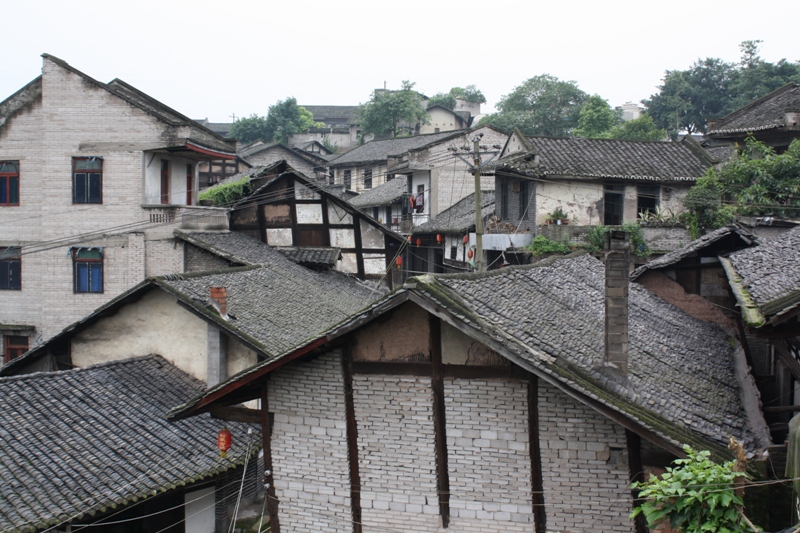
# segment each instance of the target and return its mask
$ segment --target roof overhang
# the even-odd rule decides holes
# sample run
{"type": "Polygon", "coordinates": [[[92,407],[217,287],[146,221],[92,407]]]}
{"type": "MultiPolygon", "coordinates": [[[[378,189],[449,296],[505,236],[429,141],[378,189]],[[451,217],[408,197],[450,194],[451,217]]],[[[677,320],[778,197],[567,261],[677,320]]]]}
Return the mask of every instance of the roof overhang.
{"type": "Polygon", "coordinates": [[[190,159],[195,159],[206,160],[210,159],[223,160],[232,160],[236,158],[235,152],[229,152],[205,146],[190,140],[187,140],[181,144],[169,146],[162,148],[168,152],[180,154],[190,159]]]}

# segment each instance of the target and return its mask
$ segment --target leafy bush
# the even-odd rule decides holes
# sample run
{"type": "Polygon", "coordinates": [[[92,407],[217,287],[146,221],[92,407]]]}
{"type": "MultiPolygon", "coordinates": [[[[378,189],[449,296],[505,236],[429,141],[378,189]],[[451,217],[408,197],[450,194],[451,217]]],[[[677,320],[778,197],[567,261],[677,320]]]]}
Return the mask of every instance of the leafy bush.
{"type": "Polygon", "coordinates": [[[250,176],[243,176],[240,180],[233,182],[220,184],[209,188],[200,193],[199,200],[211,200],[215,206],[228,207],[237,201],[247,196],[251,191],[250,176]]]}
{"type": "Polygon", "coordinates": [[[561,243],[548,239],[542,235],[537,235],[526,249],[532,252],[535,257],[539,257],[547,253],[552,253],[567,254],[574,250],[568,243],[561,243]]]}
{"type": "MultiPolygon", "coordinates": [[[[645,242],[642,228],[636,222],[625,222],[619,228],[623,231],[630,233],[631,250],[636,256],[644,258],[648,257],[652,252],[645,242]]],[[[599,225],[591,228],[586,235],[586,239],[589,244],[589,250],[596,253],[604,250],[604,236],[605,232],[613,228],[607,226],[599,225]]]]}
{"type": "Polygon", "coordinates": [[[736,461],[730,461],[723,464],[714,463],[710,458],[710,451],[697,451],[686,445],[683,450],[687,453],[687,458],[674,460],[674,467],[670,467],[659,477],[651,476],[647,481],[633,484],[632,488],[640,490],[639,497],[646,500],[631,513],[631,518],[643,513],[651,530],[668,519],[671,528],[682,533],[702,533],[706,532],[733,533],[748,531],[741,523],[741,515],[739,510],[743,504],[742,498],[735,494],[734,484],[737,478],[747,476],[744,472],[734,471],[736,461]]]}

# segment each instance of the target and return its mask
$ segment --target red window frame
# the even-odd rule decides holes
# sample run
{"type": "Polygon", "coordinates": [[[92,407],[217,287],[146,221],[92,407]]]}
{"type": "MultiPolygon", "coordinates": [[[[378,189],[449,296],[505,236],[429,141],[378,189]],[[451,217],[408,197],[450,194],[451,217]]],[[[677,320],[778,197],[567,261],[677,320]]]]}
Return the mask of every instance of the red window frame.
{"type": "Polygon", "coordinates": [[[20,191],[19,168],[19,161],[0,161],[0,206],[20,206],[20,191]],[[12,183],[16,181],[16,202],[13,201],[12,189],[12,183]]]}
{"type": "Polygon", "coordinates": [[[104,292],[104,255],[103,250],[95,251],[91,248],[72,248],[73,268],[73,292],[77,294],[86,294],[93,293],[98,294],[104,292]],[[85,254],[94,257],[80,257],[85,254]]]}
{"type": "Polygon", "coordinates": [[[72,157],[72,168],[73,204],[103,204],[103,199],[102,193],[103,189],[103,159],[99,157],[72,157]],[[82,161],[89,161],[98,168],[78,169],[78,164],[82,161]],[[79,181],[85,180],[85,184],[79,187],[79,181]],[[96,195],[92,195],[92,190],[96,190],[96,195]]]}
{"type": "Polygon", "coordinates": [[[4,335],[3,341],[4,347],[4,362],[8,363],[12,360],[20,356],[29,350],[28,338],[24,336],[4,335]]]}
{"type": "Polygon", "coordinates": [[[161,180],[160,203],[163,204],[169,204],[169,192],[170,170],[170,162],[166,159],[161,159],[161,180]]]}
{"type": "Polygon", "coordinates": [[[193,198],[193,177],[194,173],[192,164],[187,164],[186,167],[187,172],[186,179],[186,187],[187,191],[186,196],[186,205],[191,206],[193,198]]]}

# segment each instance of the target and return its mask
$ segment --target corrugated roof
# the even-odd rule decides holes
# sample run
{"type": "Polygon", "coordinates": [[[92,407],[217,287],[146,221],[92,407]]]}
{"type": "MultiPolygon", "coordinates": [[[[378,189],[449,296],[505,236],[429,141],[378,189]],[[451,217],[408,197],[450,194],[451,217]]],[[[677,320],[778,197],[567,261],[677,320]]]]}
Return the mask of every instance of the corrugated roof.
{"type": "Polygon", "coordinates": [[[233,446],[226,459],[221,459],[216,446],[216,435],[223,425],[206,414],[177,422],[166,422],[165,415],[170,409],[204,390],[205,384],[184,373],[159,356],[152,355],[67,371],[0,378],[0,396],[5,401],[0,413],[0,480],[0,530],[7,532],[35,531],[78,520],[87,521],[89,517],[117,506],[148,498],[180,486],[211,478],[245,463],[249,441],[251,457],[261,448],[260,431],[248,437],[246,424],[226,423],[233,434],[233,446]]]}

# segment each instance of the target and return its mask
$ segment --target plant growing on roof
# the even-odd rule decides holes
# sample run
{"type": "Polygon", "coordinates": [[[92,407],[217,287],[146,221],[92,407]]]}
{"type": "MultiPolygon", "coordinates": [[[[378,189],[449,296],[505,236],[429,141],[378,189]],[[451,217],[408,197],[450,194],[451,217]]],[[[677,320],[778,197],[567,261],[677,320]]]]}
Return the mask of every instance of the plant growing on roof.
{"type": "Polygon", "coordinates": [[[239,200],[247,196],[251,191],[250,176],[246,175],[236,181],[226,183],[222,183],[207,189],[200,193],[199,200],[211,200],[215,206],[224,207],[229,207],[239,200]]]}
{"type": "MultiPolygon", "coordinates": [[[[634,222],[627,222],[618,227],[630,234],[631,251],[637,256],[644,258],[648,257],[652,252],[645,241],[643,231],[640,225],[634,222]]],[[[598,253],[604,249],[604,234],[612,228],[607,226],[599,225],[591,228],[586,234],[586,240],[588,244],[588,249],[594,253],[598,253]]]]}
{"type": "Polygon", "coordinates": [[[568,240],[563,243],[561,243],[548,239],[542,235],[537,235],[526,248],[526,250],[531,251],[536,258],[548,253],[567,254],[573,251],[574,247],[569,244],[568,240]]]}

